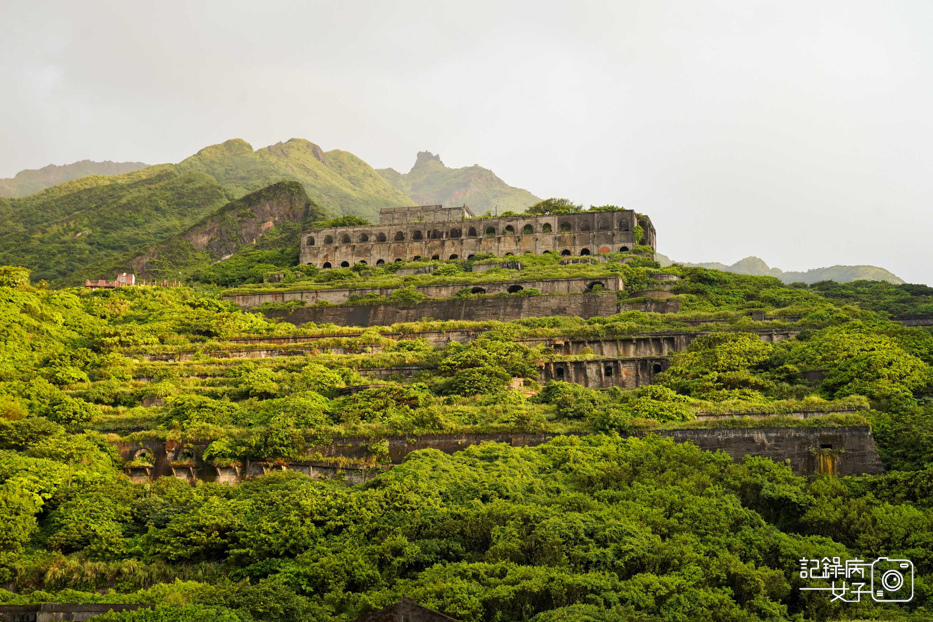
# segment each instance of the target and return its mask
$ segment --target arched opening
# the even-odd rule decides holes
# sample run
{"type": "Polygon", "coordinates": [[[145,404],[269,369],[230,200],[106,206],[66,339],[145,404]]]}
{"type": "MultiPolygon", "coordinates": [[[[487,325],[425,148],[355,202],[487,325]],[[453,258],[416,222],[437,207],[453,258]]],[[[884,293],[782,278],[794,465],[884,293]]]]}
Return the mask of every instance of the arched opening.
{"type": "Polygon", "coordinates": [[[350,266],[349,262],[345,261],[344,260],[341,264],[341,267],[344,268],[349,268],[350,266]]]}
{"type": "Polygon", "coordinates": [[[630,226],[628,221],[622,221],[618,223],[618,227],[619,231],[623,232],[627,232],[630,230],[630,226]]]}
{"type": "Polygon", "coordinates": [[[429,238],[432,239],[442,239],[444,234],[440,231],[435,229],[435,230],[431,231],[429,238]]]}
{"type": "Polygon", "coordinates": [[[583,256],[587,256],[591,255],[590,249],[584,248],[580,251],[580,255],[583,256]]]}
{"type": "Polygon", "coordinates": [[[571,251],[567,249],[565,249],[561,251],[560,255],[563,256],[569,256],[571,255],[571,251]]]}
{"type": "Polygon", "coordinates": [[[591,230],[590,225],[591,224],[585,221],[580,223],[579,228],[580,232],[587,232],[591,230]]]}
{"type": "Polygon", "coordinates": [[[659,363],[654,363],[652,367],[653,374],[657,374],[662,372],[662,365],[659,363]]]}
{"type": "Polygon", "coordinates": [[[489,226],[485,231],[485,235],[488,236],[494,236],[496,235],[496,231],[495,227],[491,226],[489,226]]]}
{"type": "Polygon", "coordinates": [[[549,223],[547,223],[542,226],[542,232],[545,233],[551,233],[552,231],[552,225],[549,223]]]}
{"type": "Polygon", "coordinates": [[[326,262],[322,265],[322,269],[328,269],[332,268],[332,264],[330,262],[326,262]]]}
{"type": "Polygon", "coordinates": [[[508,293],[516,293],[521,291],[525,288],[519,285],[512,285],[507,289],[508,293]]]}
{"type": "Polygon", "coordinates": [[[431,259],[434,260],[439,260],[440,258],[440,256],[436,254],[434,255],[432,255],[431,259]]]}
{"type": "Polygon", "coordinates": [[[507,252],[506,251],[505,256],[513,256],[513,253],[509,252],[507,252]]]}
{"type": "Polygon", "coordinates": [[[306,241],[308,246],[314,246],[315,244],[315,239],[312,235],[311,237],[308,237],[306,241]]]}
{"type": "Polygon", "coordinates": [[[507,225],[504,230],[506,235],[507,234],[513,235],[515,234],[515,230],[514,226],[510,225],[507,225]]]}
{"type": "Polygon", "coordinates": [[[560,223],[560,231],[563,232],[571,232],[572,230],[572,226],[570,222],[568,221],[563,221],[565,222],[560,223]]]}
{"type": "Polygon", "coordinates": [[[462,234],[462,233],[461,229],[451,229],[448,235],[449,238],[460,238],[462,234]]]}
{"type": "Polygon", "coordinates": [[[522,232],[524,234],[533,234],[534,231],[532,225],[528,224],[527,224],[523,227],[522,232]]]}
{"type": "Polygon", "coordinates": [[[368,265],[366,261],[362,260],[358,262],[359,264],[364,265],[368,265]]]}
{"type": "Polygon", "coordinates": [[[342,242],[345,243],[350,243],[351,241],[351,239],[349,235],[348,234],[344,234],[341,239],[342,242]]]}
{"type": "Polygon", "coordinates": [[[388,237],[384,234],[386,233],[379,232],[381,233],[377,234],[377,239],[376,237],[377,242],[386,242],[388,237]]]}
{"type": "Polygon", "coordinates": [[[467,258],[468,261],[474,259],[475,255],[473,254],[469,254],[467,258]]]}
{"type": "Polygon", "coordinates": [[[585,288],[587,292],[600,291],[605,290],[605,285],[603,282],[595,281],[587,284],[585,288]]]}
{"type": "Polygon", "coordinates": [[[369,241],[369,237],[367,233],[364,233],[360,234],[358,239],[360,243],[364,243],[369,241]]]}
{"type": "Polygon", "coordinates": [[[457,254],[451,254],[449,258],[449,260],[455,260],[459,258],[457,254]]]}
{"type": "Polygon", "coordinates": [[[423,239],[423,235],[421,231],[415,231],[412,235],[412,239],[415,240],[421,240],[423,239]]]}
{"type": "Polygon", "coordinates": [[[471,290],[471,294],[485,294],[486,290],[484,288],[478,287],[473,287],[471,290]]]}
{"type": "Polygon", "coordinates": [[[405,234],[400,231],[395,234],[394,239],[396,241],[404,241],[405,237],[405,234]]]}
{"type": "Polygon", "coordinates": [[[326,244],[333,244],[334,240],[334,238],[332,236],[328,235],[326,237],[325,235],[324,242],[326,244]]]}
{"type": "Polygon", "coordinates": [[[562,380],[565,378],[565,370],[561,367],[559,367],[555,369],[555,375],[557,379],[562,380]]]}
{"type": "Polygon", "coordinates": [[[385,264],[385,262],[383,259],[380,259],[376,261],[376,266],[381,266],[385,264]]]}
{"type": "Polygon", "coordinates": [[[404,261],[400,258],[396,258],[394,261],[395,262],[399,262],[404,261]]]}
{"type": "Polygon", "coordinates": [[[604,370],[604,376],[607,377],[612,377],[614,371],[612,366],[610,365],[605,365],[604,370]]]}
{"type": "Polygon", "coordinates": [[[477,237],[477,231],[475,227],[471,227],[470,229],[469,227],[468,234],[467,232],[468,237],[477,237]]]}
{"type": "Polygon", "coordinates": [[[611,229],[611,226],[609,222],[604,220],[600,220],[598,224],[598,230],[607,230],[611,229]]]}
{"type": "Polygon", "coordinates": [[[525,253],[523,254],[527,255],[534,254],[530,251],[525,251],[525,253]]]}
{"type": "Polygon", "coordinates": [[[622,246],[621,248],[620,246],[619,252],[626,253],[624,252],[629,252],[630,248],[626,246],[622,246]]]}
{"type": "Polygon", "coordinates": [[[412,259],[412,261],[417,261],[421,260],[421,256],[414,256],[412,259]]]}
{"type": "Polygon", "coordinates": [[[552,251],[546,250],[541,254],[553,254],[552,251]]]}

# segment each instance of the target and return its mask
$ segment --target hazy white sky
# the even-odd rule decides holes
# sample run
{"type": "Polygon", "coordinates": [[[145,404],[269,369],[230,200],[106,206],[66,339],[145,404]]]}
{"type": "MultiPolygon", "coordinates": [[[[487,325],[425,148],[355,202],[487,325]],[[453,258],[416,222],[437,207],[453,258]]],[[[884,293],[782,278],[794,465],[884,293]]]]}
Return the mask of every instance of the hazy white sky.
{"type": "Polygon", "coordinates": [[[449,167],[481,163],[510,183],[543,196],[565,196],[588,205],[614,203],[649,214],[658,229],[659,250],[682,261],[732,261],[754,254],[788,271],[835,264],[878,264],[913,282],[933,283],[932,198],[933,194],[933,3],[928,1],[634,2],[538,2],[182,1],[137,2],[0,0],[0,178],[24,169],[85,159],[175,163],[207,145],[238,136],[258,147],[295,137],[353,152],[374,166],[408,171],[418,150],[438,152],[449,167]]]}

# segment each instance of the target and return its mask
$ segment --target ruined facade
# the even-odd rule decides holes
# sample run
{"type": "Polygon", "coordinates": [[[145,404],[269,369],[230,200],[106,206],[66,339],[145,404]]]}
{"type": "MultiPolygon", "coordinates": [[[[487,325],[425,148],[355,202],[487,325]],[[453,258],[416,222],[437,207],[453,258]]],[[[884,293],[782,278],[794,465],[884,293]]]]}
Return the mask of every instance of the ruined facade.
{"type": "Polygon", "coordinates": [[[489,254],[498,256],[553,253],[564,256],[582,256],[631,251],[637,244],[656,248],[655,230],[649,219],[630,210],[539,216],[515,216],[495,218],[478,218],[466,207],[447,208],[436,205],[381,209],[379,225],[314,229],[303,232],[301,243],[300,263],[324,268],[349,267],[357,263],[375,265],[408,260],[446,260],[469,259],[478,254],[489,254]],[[633,239],[637,225],[643,229],[641,240],[633,239]]]}

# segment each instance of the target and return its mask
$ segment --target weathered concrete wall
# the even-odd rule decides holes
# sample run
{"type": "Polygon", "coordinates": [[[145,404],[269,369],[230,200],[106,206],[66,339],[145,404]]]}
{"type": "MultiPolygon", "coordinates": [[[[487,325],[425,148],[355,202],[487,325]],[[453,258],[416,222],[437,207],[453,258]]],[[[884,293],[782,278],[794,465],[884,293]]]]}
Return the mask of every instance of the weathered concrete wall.
{"type": "MultiPolygon", "coordinates": [[[[803,475],[826,473],[840,476],[883,473],[884,469],[868,426],[835,427],[699,429],[660,430],[652,433],[671,438],[677,442],[691,442],[707,452],[721,450],[737,461],[747,455],[765,457],[779,462],[788,461],[796,474],[803,475]]],[[[141,444],[153,455],[161,457],[147,474],[134,477],[139,482],[161,476],[173,476],[168,462],[181,452],[193,456],[197,466],[190,471],[199,479],[231,483],[277,470],[296,470],[313,476],[332,477],[341,474],[352,482],[364,481],[378,473],[380,469],[359,467],[340,469],[333,464],[304,462],[285,465],[249,462],[241,467],[216,468],[202,463],[203,445],[190,445],[186,447],[171,445],[169,449],[157,441],[146,441],[141,444]]],[[[389,460],[399,464],[410,452],[430,448],[452,453],[483,442],[498,442],[516,446],[534,446],[548,441],[556,435],[543,433],[454,433],[415,436],[395,436],[387,438],[389,460]]],[[[331,445],[314,447],[323,457],[368,460],[371,440],[360,437],[336,438],[331,445]]],[[[128,461],[138,452],[140,443],[116,445],[121,457],[128,461]]]]}
{"type": "Polygon", "coordinates": [[[556,380],[575,383],[589,388],[604,389],[614,387],[632,389],[651,384],[655,375],[669,368],[670,362],[668,358],[630,358],[628,359],[606,359],[550,362],[544,363],[539,380],[543,384],[550,380],[556,380]]]}
{"type": "Polygon", "coordinates": [[[118,612],[142,609],[151,609],[153,605],[133,604],[106,604],[98,603],[90,604],[68,603],[44,603],[28,605],[0,605],[0,622],[82,622],[111,611],[118,612]]]}
{"type": "Polygon", "coordinates": [[[329,478],[342,477],[352,483],[365,482],[384,469],[357,465],[349,465],[342,467],[326,462],[295,462],[287,464],[277,464],[247,460],[241,465],[218,467],[205,463],[203,455],[208,443],[181,444],[171,441],[165,443],[155,440],[137,442],[118,442],[115,446],[121,458],[128,463],[145,455],[153,465],[146,467],[126,467],[125,471],[133,482],[142,483],[161,477],[173,477],[190,482],[197,480],[224,483],[236,483],[247,478],[256,477],[278,470],[296,471],[315,478],[329,478]],[[172,462],[181,461],[191,462],[191,466],[172,466],[172,462]]]}
{"type": "MultiPolygon", "coordinates": [[[[537,289],[543,294],[580,294],[590,292],[597,286],[606,291],[619,291],[624,289],[624,283],[619,276],[600,278],[561,278],[549,279],[482,282],[465,284],[435,285],[428,285],[415,288],[418,292],[430,298],[450,298],[456,295],[465,288],[474,294],[496,294],[515,293],[528,289],[537,289]]],[[[352,296],[364,297],[368,295],[390,296],[397,288],[352,288],[303,290],[231,295],[222,298],[227,301],[233,302],[243,308],[250,309],[266,303],[283,303],[299,300],[311,305],[321,302],[336,304],[346,303],[352,296]]]]}
{"type": "Polygon", "coordinates": [[[300,257],[301,263],[325,268],[350,266],[356,263],[379,265],[396,261],[422,259],[464,259],[480,253],[489,253],[497,256],[553,253],[568,256],[590,255],[630,250],[640,243],[656,248],[655,229],[647,217],[639,219],[632,210],[533,217],[523,216],[486,219],[468,218],[456,221],[448,214],[442,214],[432,207],[419,214],[419,208],[408,208],[408,212],[394,212],[379,225],[308,230],[302,235],[300,257]],[[633,240],[635,225],[644,227],[643,240],[633,240]]]}
{"type": "Polygon", "coordinates": [[[764,428],[742,429],[697,429],[664,431],[660,433],[679,442],[692,442],[702,449],[710,451],[722,450],[736,460],[741,460],[745,455],[767,457],[778,462],[787,461],[797,475],[823,473],[841,476],[884,473],[884,469],[868,426],[825,428],[764,428]]]}
{"type": "Polygon", "coordinates": [[[933,315],[906,315],[895,318],[896,321],[907,327],[914,327],[933,326],[933,315]]]}
{"type": "MultiPolygon", "coordinates": [[[[542,345],[561,355],[577,355],[587,353],[605,357],[625,358],[650,356],[661,357],[684,350],[693,339],[705,332],[683,332],[666,334],[597,338],[590,339],[550,337],[518,338],[516,342],[532,347],[542,345]]],[[[358,353],[362,351],[374,353],[383,351],[380,345],[367,345],[362,350],[356,345],[344,347],[340,345],[341,341],[353,339],[363,333],[353,335],[321,335],[301,337],[263,337],[230,339],[231,343],[254,344],[265,346],[201,352],[205,355],[218,358],[263,358],[290,356],[324,351],[336,354],[358,353]],[[327,339],[328,345],[321,344],[327,339]]],[[[396,340],[410,340],[423,339],[434,348],[441,348],[454,341],[465,344],[477,339],[485,331],[473,330],[452,330],[448,331],[428,331],[416,333],[382,333],[385,337],[396,340]]],[[[779,342],[796,336],[801,331],[790,329],[752,330],[765,342],[779,342]]],[[[191,358],[190,353],[171,353],[162,355],[146,355],[147,360],[184,360],[184,356],[191,358]]]]}
{"type": "Polygon", "coordinates": [[[452,299],[429,301],[415,305],[357,305],[325,307],[307,307],[294,310],[271,310],[262,312],[268,317],[280,319],[298,325],[311,322],[319,324],[328,323],[347,326],[389,325],[402,322],[413,322],[428,318],[436,320],[467,320],[476,321],[499,320],[505,321],[523,318],[562,315],[586,318],[615,315],[618,311],[617,295],[613,293],[599,294],[594,293],[582,295],[547,295],[528,297],[517,296],[505,298],[452,299]]]}

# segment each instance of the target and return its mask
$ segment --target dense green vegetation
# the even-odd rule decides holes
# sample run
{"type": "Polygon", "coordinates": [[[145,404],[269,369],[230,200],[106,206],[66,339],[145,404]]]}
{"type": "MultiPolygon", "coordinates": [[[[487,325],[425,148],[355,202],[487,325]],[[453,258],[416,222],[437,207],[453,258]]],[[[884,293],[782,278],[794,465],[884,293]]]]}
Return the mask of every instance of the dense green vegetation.
{"type": "Polygon", "coordinates": [[[521,211],[540,200],[527,190],[509,186],[492,171],[476,165],[454,169],[446,167],[438,157],[428,152],[420,152],[412,169],[407,173],[400,173],[390,168],[377,170],[378,174],[399,191],[410,197],[419,205],[467,205],[475,215],[511,210],[521,211]]]}
{"type": "Polygon", "coordinates": [[[225,286],[248,283],[260,283],[267,274],[275,274],[298,264],[300,232],[325,215],[324,210],[309,199],[302,186],[298,182],[284,181],[260,189],[225,205],[182,232],[161,243],[116,259],[97,263],[86,268],[87,273],[93,275],[110,275],[122,272],[135,272],[138,278],[194,281],[204,284],[225,286]]]}
{"type": "MultiPolygon", "coordinates": [[[[219,300],[215,288],[52,289],[32,285],[26,269],[0,268],[0,523],[0,577],[11,590],[0,592],[1,602],[81,601],[157,603],[157,610],[104,616],[109,622],[347,620],[395,602],[399,594],[463,620],[641,620],[928,619],[933,575],[933,510],[929,496],[933,459],[933,337],[927,329],[906,328],[886,317],[923,310],[928,293],[920,287],[872,284],[785,286],[776,278],[737,275],[698,268],[663,268],[681,277],[673,290],[685,310],[670,315],[632,311],[605,318],[531,318],[510,322],[420,322],[369,329],[277,323],[219,300]],[[361,486],[282,471],[232,486],[164,478],[145,484],[130,483],[123,467],[151,465],[151,456],[133,451],[147,441],[181,443],[215,466],[334,459],[324,452],[339,436],[363,437],[367,466],[387,462],[386,435],[467,432],[574,432],[532,449],[483,444],[450,456],[426,449],[361,486]],[[889,474],[869,477],[796,477],[787,465],[749,457],[743,463],[653,436],[627,438],[659,428],[711,425],[848,425],[870,423],[889,474]],[[594,338],[699,330],[703,331],[649,387],[598,391],[563,382],[539,383],[538,366],[546,361],[598,359],[590,350],[561,355],[534,338],[594,338]],[[841,604],[820,593],[800,592],[799,558],[905,556],[916,565],[916,597],[908,605],[841,604]],[[432,348],[429,331],[470,332],[474,340],[432,348]],[[755,331],[772,328],[801,330],[796,338],[773,343],[760,340],[755,331]],[[237,357],[263,348],[277,355],[251,361],[237,357]],[[701,413],[739,415],[728,421],[703,421],[701,413]],[[828,414],[803,420],[785,416],[799,410],[828,414]],[[806,380],[810,370],[822,370],[823,381],[806,380]]],[[[397,270],[418,264],[322,271],[297,268],[280,249],[253,247],[198,274],[201,282],[238,286],[262,278],[255,266],[282,268],[295,286],[339,287],[379,284],[412,292],[419,284],[552,275],[621,276],[630,293],[647,288],[661,267],[635,255],[610,255],[604,263],[560,265],[547,257],[523,257],[524,271],[469,272],[469,263],[435,262],[433,274],[399,276],[397,270]]],[[[193,454],[175,466],[194,465],[193,454]]]]}

